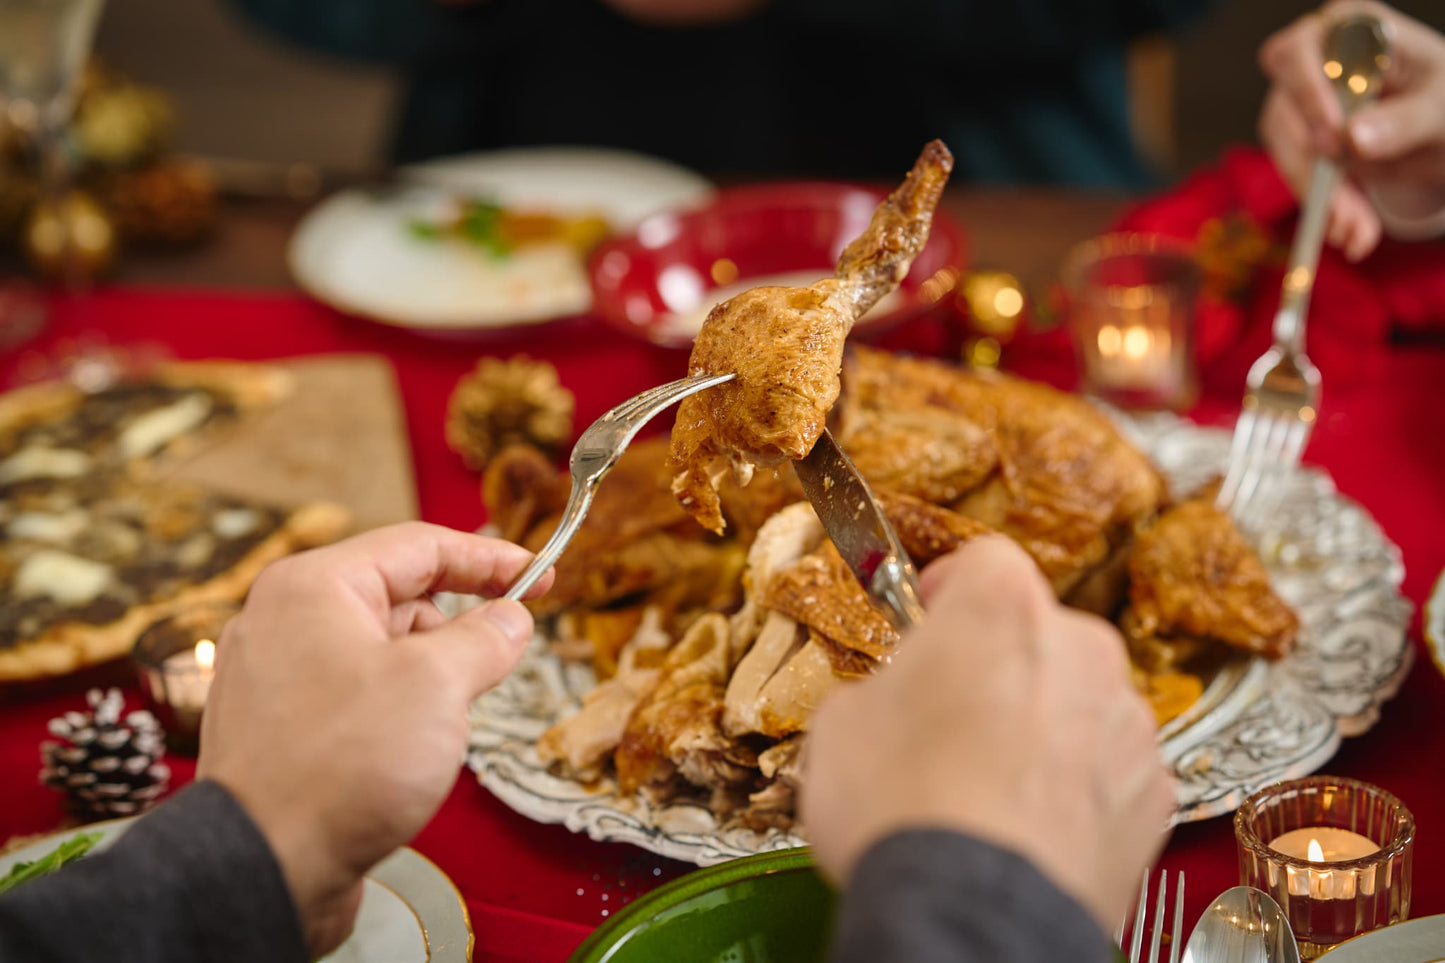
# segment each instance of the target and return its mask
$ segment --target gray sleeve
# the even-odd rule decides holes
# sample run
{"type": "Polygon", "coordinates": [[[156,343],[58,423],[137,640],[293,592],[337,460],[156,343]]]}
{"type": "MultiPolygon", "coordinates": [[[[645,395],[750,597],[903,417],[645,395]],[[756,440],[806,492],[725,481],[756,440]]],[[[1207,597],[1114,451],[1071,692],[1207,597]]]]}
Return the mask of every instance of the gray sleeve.
{"type": "Polygon", "coordinates": [[[1081,906],[1058,889],[1021,855],[948,830],[910,830],[890,836],[870,849],[860,861],[840,905],[834,929],[832,963],[1038,963],[1063,959],[1080,963],[1104,963],[1112,959],[1110,941],[1081,906]]]}
{"type": "Polygon", "coordinates": [[[110,849],[84,858],[55,874],[28,883],[0,898],[0,960],[135,963],[236,961],[255,960],[304,963],[309,959],[301,926],[279,867],[264,837],[238,802],[215,782],[195,783],[131,827],[110,849]]]}

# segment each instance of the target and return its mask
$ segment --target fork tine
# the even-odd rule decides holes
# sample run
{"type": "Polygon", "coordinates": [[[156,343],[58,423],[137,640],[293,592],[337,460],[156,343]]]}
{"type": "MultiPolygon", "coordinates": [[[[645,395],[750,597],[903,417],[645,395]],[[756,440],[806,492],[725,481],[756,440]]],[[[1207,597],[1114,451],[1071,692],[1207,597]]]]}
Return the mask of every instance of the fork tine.
{"type": "Polygon", "coordinates": [[[1173,920],[1170,953],[1170,963],[1180,963],[1184,935],[1183,924],[1185,881],[1184,871],[1180,870],[1177,875],[1177,885],[1173,920]]]}
{"type": "Polygon", "coordinates": [[[1222,509],[1229,510],[1238,500],[1239,489],[1249,462],[1248,454],[1250,450],[1258,419],[1253,409],[1244,409],[1238,418],[1232,438],[1228,459],[1226,476],[1221,486],[1216,502],[1222,509]]]}
{"type": "Polygon", "coordinates": [[[1161,870],[1155,908],[1149,954],[1148,959],[1149,963],[1159,963],[1159,959],[1165,915],[1167,886],[1167,871],[1161,870]]]}
{"type": "Polygon", "coordinates": [[[1144,922],[1147,917],[1147,902],[1149,875],[1147,868],[1143,873],[1138,901],[1136,905],[1133,920],[1129,962],[1134,963],[1140,963],[1140,955],[1142,948],[1144,922]]]}

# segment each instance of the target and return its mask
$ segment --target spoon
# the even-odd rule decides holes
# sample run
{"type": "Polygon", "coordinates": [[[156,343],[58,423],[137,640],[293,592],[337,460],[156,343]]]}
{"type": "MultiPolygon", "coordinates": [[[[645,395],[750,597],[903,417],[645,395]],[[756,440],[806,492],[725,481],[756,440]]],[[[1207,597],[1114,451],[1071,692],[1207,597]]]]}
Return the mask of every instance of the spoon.
{"type": "Polygon", "coordinates": [[[1298,949],[1290,924],[1279,906],[1267,893],[1252,887],[1240,886],[1228,890],[1215,899],[1201,917],[1184,950],[1183,963],[1301,963],[1298,949]]]}

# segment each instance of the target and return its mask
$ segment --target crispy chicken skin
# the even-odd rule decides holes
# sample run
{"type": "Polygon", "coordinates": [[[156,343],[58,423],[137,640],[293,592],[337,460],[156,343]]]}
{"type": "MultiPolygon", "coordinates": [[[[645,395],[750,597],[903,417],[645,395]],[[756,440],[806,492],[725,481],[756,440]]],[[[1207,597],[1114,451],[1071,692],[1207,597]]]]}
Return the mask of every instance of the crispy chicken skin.
{"type": "Polygon", "coordinates": [[[1133,532],[1152,517],[1165,494],[1163,479],[1144,455],[1132,447],[1102,413],[1082,399],[1042,385],[991,373],[972,373],[938,362],[898,357],[855,346],[845,369],[844,424],[864,422],[871,411],[886,421],[888,411],[926,412],[941,425],[954,418],[947,458],[936,456],[937,441],[919,437],[910,453],[900,450],[908,437],[895,434],[893,459],[902,466],[912,459],[923,478],[889,478],[888,486],[907,493],[938,494],[939,475],[930,476],[937,464],[965,464],[970,453],[987,475],[948,504],[955,510],[1015,539],[1030,553],[1061,596],[1066,594],[1133,532]],[[958,441],[974,437],[962,424],[977,425],[988,437],[988,446],[958,441]]]}
{"type": "Polygon", "coordinates": [[[1150,670],[1166,669],[1188,657],[1210,640],[1247,652],[1278,659],[1292,649],[1299,624],[1296,613],[1274,593],[1261,560],[1230,519],[1206,498],[1196,498],[1169,509],[1154,525],[1139,536],[1130,560],[1130,603],[1120,622],[1136,660],[1150,670]]]}
{"type": "Polygon", "coordinates": [[[764,286],[747,291],[713,308],[696,339],[689,365],[689,374],[735,372],[737,379],[683,400],[672,433],[672,490],[681,505],[707,529],[721,534],[724,524],[716,484],[729,465],[743,483],[757,465],[769,466],[805,456],[825,427],[827,416],[838,396],[844,342],[854,322],[899,284],[927,240],[933,212],[952,167],[952,156],[939,140],[927,145],[902,185],[878,207],[867,230],[842,252],[834,275],[804,288],[764,286]]]}

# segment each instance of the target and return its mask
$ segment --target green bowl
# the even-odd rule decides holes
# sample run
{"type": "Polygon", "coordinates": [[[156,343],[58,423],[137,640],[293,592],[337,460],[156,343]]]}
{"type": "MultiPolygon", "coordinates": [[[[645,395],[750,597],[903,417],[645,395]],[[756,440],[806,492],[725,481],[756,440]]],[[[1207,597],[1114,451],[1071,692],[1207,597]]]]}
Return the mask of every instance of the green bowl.
{"type": "Polygon", "coordinates": [[[624,909],[593,933],[570,957],[570,963],[652,963],[659,961],[688,963],[824,963],[836,895],[817,873],[807,848],[751,855],[694,872],[663,886],[624,909]]]}

